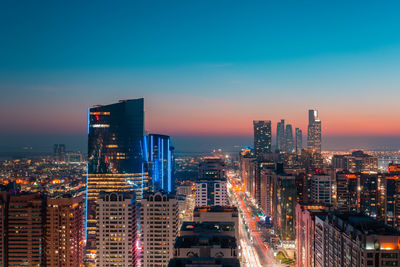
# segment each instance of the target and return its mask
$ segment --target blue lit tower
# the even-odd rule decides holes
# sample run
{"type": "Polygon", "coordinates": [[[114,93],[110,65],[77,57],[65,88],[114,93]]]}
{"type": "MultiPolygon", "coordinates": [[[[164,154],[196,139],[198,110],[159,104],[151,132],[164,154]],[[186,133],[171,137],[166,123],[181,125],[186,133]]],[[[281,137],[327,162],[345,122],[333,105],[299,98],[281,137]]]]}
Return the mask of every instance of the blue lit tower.
{"type": "Polygon", "coordinates": [[[144,135],[144,98],[139,99],[125,100],[112,104],[95,106],[88,111],[88,147],[87,204],[87,253],[90,257],[96,254],[96,247],[95,243],[96,239],[96,202],[100,192],[107,192],[122,191],[135,192],[139,200],[144,190],[147,190],[147,174],[144,170],[141,146],[141,141],[144,135]]]}
{"type": "Polygon", "coordinates": [[[144,138],[144,148],[148,148],[143,153],[146,160],[147,169],[149,174],[149,187],[154,193],[161,190],[169,193],[175,191],[175,185],[173,175],[173,164],[174,158],[173,151],[173,147],[171,146],[170,137],[166,135],[154,134],[150,134],[144,138]]]}

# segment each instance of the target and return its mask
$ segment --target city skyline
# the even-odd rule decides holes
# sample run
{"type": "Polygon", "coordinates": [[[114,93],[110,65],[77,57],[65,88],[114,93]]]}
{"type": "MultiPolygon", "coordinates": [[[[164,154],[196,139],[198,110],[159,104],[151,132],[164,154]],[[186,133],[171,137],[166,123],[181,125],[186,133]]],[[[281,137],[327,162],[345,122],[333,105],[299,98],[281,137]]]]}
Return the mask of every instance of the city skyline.
{"type": "Polygon", "coordinates": [[[326,139],[343,141],[358,147],[364,145],[357,138],[373,140],[378,148],[400,143],[399,107],[396,101],[398,97],[400,45],[398,13],[400,5],[394,2],[383,5],[358,2],[333,4],[313,1],[285,6],[273,3],[256,3],[246,6],[236,3],[203,1],[199,3],[177,2],[167,5],[161,2],[151,6],[145,3],[133,3],[113,6],[99,2],[94,13],[91,4],[71,2],[66,6],[49,2],[45,5],[3,3],[1,25],[12,25],[4,30],[0,66],[0,88],[3,93],[0,104],[0,150],[4,151],[28,145],[44,148],[46,140],[53,138],[51,143],[64,143],[63,137],[76,141],[67,142],[82,147],[82,137],[86,131],[86,111],[90,106],[141,97],[146,99],[146,130],[152,133],[162,133],[175,137],[217,138],[223,136],[251,138],[253,120],[270,120],[274,123],[283,118],[306,132],[307,122],[304,112],[309,109],[318,109],[324,122],[322,130],[326,139]]]}

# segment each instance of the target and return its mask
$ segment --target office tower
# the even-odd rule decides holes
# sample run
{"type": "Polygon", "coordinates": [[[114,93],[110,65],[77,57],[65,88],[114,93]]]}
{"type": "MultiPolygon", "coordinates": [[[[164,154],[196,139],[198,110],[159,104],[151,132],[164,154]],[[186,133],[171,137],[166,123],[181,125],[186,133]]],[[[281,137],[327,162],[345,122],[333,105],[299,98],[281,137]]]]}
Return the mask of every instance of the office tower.
{"type": "Polygon", "coordinates": [[[285,151],[288,153],[292,153],[294,148],[293,131],[291,123],[286,125],[285,136],[285,151]]]}
{"type": "Polygon", "coordinates": [[[139,200],[147,187],[147,174],[144,170],[143,152],[141,148],[141,143],[143,139],[144,127],[144,101],[142,97],[141,99],[125,100],[118,103],[90,108],[88,115],[88,165],[87,188],[87,253],[89,258],[93,259],[96,253],[95,248],[96,233],[95,204],[101,191],[107,192],[122,191],[126,192],[134,191],[139,200]]]}
{"type": "Polygon", "coordinates": [[[97,216],[98,220],[97,245],[98,254],[97,252],[96,266],[137,266],[136,253],[137,238],[136,213],[136,203],[134,194],[130,192],[102,192],[99,196],[97,202],[97,216]]]}
{"type": "Polygon", "coordinates": [[[14,195],[9,196],[8,205],[8,210],[6,218],[7,232],[7,241],[6,266],[43,266],[44,237],[43,232],[44,208],[44,200],[42,195],[38,193],[34,193],[30,194],[14,195]]]}
{"type": "Polygon", "coordinates": [[[260,207],[264,212],[267,216],[271,216],[271,208],[270,208],[272,201],[271,199],[272,195],[272,178],[275,173],[275,163],[273,162],[264,162],[259,165],[259,174],[258,174],[260,178],[260,196],[259,203],[260,207]]]}
{"type": "Polygon", "coordinates": [[[240,168],[240,176],[242,180],[242,182],[246,189],[246,191],[251,192],[252,181],[254,180],[255,176],[255,165],[256,159],[254,151],[255,150],[250,147],[244,147],[239,154],[240,168]]]}
{"type": "Polygon", "coordinates": [[[175,191],[175,185],[173,177],[173,148],[171,145],[169,136],[156,134],[150,134],[144,137],[144,147],[148,150],[145,150],[143,155],[146,160],[149,177],[149,186],[153,192],[162,190],[169,193],[175,191]]]}
{"type": "Polygon", "coordinates": [[[285,152],[285,142],[286,144],[285,135],[285,122],[282,118],[281,121],[277,123],[276,143],[276,147],[279,152],[285,152]]]}
{"type": "Polygon", "coordinates": [[[53,157],[55,161],[60,162],[64,162],[66,159],[66,153],[65,144],[54,144],[53,149],[53,157]]]}
{"type": "Polygon", "coordinates": [[[333,188],[334,182],[333,178],[329,175],[322,175],[314,174],[311,178],[311,201],[314,203],[318,203],[322,204],[329,205],[333,204],[332,200],[333,192],[333,188]]]}
{"type": "Polygon", "coordinates": [[[360,204],[360,197],[359,199],[360,194],[359,185],[360,179],[359,175],[354,174],[345,172],[337,172],[336,175],[336,184],[335,182],[336,189],[336,193],[335,206],[338,211],[347,212],[360,212],[359,206],[360,204]]]}
{"type": "Polygon", "coordinates": [[[400,232],[376,220],[365,215],[351,213],[347,214],[339,213],[330,213],[327,215],[315,216],[315,263],[313,266],[319,267],[328,266],[341,266],[345,267],[356,266],[400,266],[400,232]]]}
{"type": "Polygon", "coordinates": [[[196,191],[195,200],[195,206],[201,207],[204,206],[210,206],[217,205],[224,206],[228,205],[227,190],[227,182],[225,178],[217,180],[211,179],[205,179],[197,180],[195,184],[196,191]]]}
{"type": "Polygon", "coordinates": [[[80,195],[79,197],[65,196],[67,197],[49,198],[47,199],[46,212],[45,241],[45,260],[46,266],[83,266],[84,234],[83,224],[84,222],[84,214],[83,199],[80,195]]]}
{"type": "Polygon", "coordinates": [[[329,208],[321,204],[303,203],[296,203],[296,265],[298,267],[311,267],[315,266],[314,262],[315,256],[315,241],[316,243],[314,232],[315,234],[315,217],[320,215],[320,219],[321,217],[327,215],[329,208]]]}
{"type": "Polygon", "coordinates": [[[254,122],[253,120],[254,134],[254,146],[255,154],[257,158],[263,157],[264,154],[271,153],[271,140],[272,136],[271,131],[271,121],[267,120],[255,120],[254,122]]]}
{"type": "Polygon", "coordinates": [[[308,126],[307,145],[308,149],[313,150],[317,152],[321,152],[321,122],[318,116],[318,114],[317,110],[309,110],[309,122],[308,126]]]}
{"type": "Polygon", "coordinates": [[[235,226],[233,222],[184,222],[181,228],[179,237],[177,237],[174,247],[174,257],[168,266],[240,266],[237,258],[239,255],[238,250],[238,244],[235,237],[235,226]]]}
{"type": "Polygon", "coordinates": [[[385,211],[385,203],[386,199],[385,186],[385,179],[384,175],[380,174],[366,174],[360,173],[360,184],[359,188],[360,196],[360,211],[371,217],[384,221],[386,212],[385,211]]]}
{"type": "MultiPolygon", "coordinates": [[[[226,207],[218,206],[208,206],[204,207],[195,207],[193,214],[193,221],[198,223],[215,222],[226,222],[233,223],[234,227],[235,237],[239,241],[239,233],[240,227],[239,222],[238,211],[237,207],[233,206],[224,206],[226,207]]],[[[182,231],[180,234],[182,235],[182,231]]]]}
{"type": "Polygon", "coordinates": [[[141,202],[141,213],[142,235],[143,249],[142,266],[167,266],[169,261],[173,256],[174,241],[177,236],[178,232],[179,219],[178,214],[178,202],[174,195],[159,192],[151,193],[145,195],[141,202]]]}
{"type": "Polygon", "coordinates": [[[279,174],[274,176],[275,181],[273,183],[274,189],[274,206],[272,214],[273,214],[273,224],[275,229],[279,234],[281,240],[286,241],[295,241],[295,218],[296,196],[296,184],[294,175],[283,174],[279,174]]]}
{"type": "Polygon", "coordinates": [[[295,150],[296,154],[301,154],[302,148],[303,150],[302,142],[302,138],[303,138],[302,134],[302,130],[298,128],[296,128],[295,131],[295,150]]]}
{"type": "Polygon", "coordinates": [[[214,157],[205,157],[200,161],[199,168],[199,175],[200,179],[223,179],[225,176],[225,164],[222,159],[214,157]]]}

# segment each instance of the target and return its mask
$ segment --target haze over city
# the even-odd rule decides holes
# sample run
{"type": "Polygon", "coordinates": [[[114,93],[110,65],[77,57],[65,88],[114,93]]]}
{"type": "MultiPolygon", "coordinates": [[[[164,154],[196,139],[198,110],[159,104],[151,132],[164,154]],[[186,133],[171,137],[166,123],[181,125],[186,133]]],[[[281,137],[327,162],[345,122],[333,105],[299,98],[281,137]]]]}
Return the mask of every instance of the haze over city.
{"type": "Polygon", "coordinates": [[[19,3],[6,1],[0,7],[0,25],[3,33],[0,37],[0,89],[2,93],[0,104],[0,151],[14,151],[30,145],[37,151],[48,151],[55,142],[67,143],[71,148],[86,149],[87,108],[100,104],[106,104],[123,99],[145,97],[146,127],[147,132],[161,132],[171,135],[179,151],[193,151],[223,142],[228,150],[236,146],[251,144],[253,119],[267,119],[275,123],[282,118],[300,128],[306,130],[308,109],[318,109],[322,120],[323,149],[348,149],[353,148],[400,149],[400,108],[398,104],[400,75],[400,22],[398,18],[400,5],[393,1],[383,5],[371,2],[345,1],[330,3],[317,1],[295,2],[285,5],[257,1],[247,5],[234,1],[172,1],[167,3],[160,1],[155,5],[140,1],[112,4],[108,2],[84,3],[76,1],[61,4],[49,1],[39,6],[32,2],[19,3]]]}

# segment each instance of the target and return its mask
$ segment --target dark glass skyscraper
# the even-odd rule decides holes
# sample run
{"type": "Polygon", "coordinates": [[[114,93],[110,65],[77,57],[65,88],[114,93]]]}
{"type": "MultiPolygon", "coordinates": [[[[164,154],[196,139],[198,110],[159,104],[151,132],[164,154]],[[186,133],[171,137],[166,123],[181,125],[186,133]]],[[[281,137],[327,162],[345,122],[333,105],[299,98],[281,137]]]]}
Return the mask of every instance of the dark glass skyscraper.
{"type": "Polygon", "coordinates": [[[286,142],[285,137],[285,122],[282,118],[281,121],[277,123],[276,143],[276,149],[280,152],[285,152],[285,146],[286,142]]]}
{"type": "Polygon", "coordinates": [[[287,153],[292,153],[293,151],[294,142],[293,137],[293,131],[291,123],[286,125],[285,136],[285,149],[287,153]]]}
{"type": "Polygon", "coordinates": [[[147,168],[149,175],[149,187],[151,187],[152,191],[156,192],[161,190],[169,193],[175,191],[175,185],[173,177],[173,157],[174,159],[173,148],[170,142],[170,137],[166,135],[150,134],[144,137],[144,142],[143,147],[145,148],[144,153],[144,157],[146,161],[147,168]]]}
{"type": "Polygon", "coordinates": [[[94,256],[96,253],[96,246],[95,242],[96,238],[96,201],[100,192],[127,191],[134,191],[139,199],[145,190],[147,190],[147,174],[145,170],[141,145],[144,135],[144,99],[123,100],[118,103],[90,108],[88,114],[88,164],[87,189],[87,254],[94,256]]]}
{"type": "Polygon", "coordinates": [[[259,121],[253,121],[254,131],[254,147],[256,156],[259,157],[267,153],[271,153],[271,121],[261,120],[259,121]]]}
{"type": "Polygon", "coordinates": [[[301,151],[303,147],[302,144],[302,138],[303,138],[302,134],[302,130],[298,128],[296,128],[295,131],[295,151],[297,154],[301,154],[301,151]]]}

